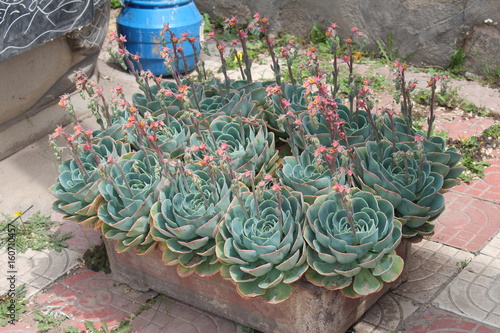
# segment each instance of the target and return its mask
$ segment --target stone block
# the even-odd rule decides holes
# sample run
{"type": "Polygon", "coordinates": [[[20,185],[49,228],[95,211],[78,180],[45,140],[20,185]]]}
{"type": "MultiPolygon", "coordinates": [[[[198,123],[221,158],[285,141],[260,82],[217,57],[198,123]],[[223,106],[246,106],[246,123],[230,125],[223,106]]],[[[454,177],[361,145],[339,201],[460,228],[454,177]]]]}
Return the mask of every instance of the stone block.
{"type": "MultiPolygon", "coordinates": [[[[317,287],[305,281],[299,281],[292,285],[293,291],[292,296],[284,302],[277,304],[270,304],[259,298],[245,299],[238,294],[234,285],[223,279],[218,274],[209,278],[204,278],[193,275],[183,278],[178,275],[175,267],[164,265],[161,260],[161,251],[157,249],[146,255],[137,255],[131,251],[123,253],[115,253],[113,241],[105,240],[113,276],[117,281],[128,284],[132,288],[145,291],[150,289],[217,315],[264,332],[283,333],[314,332],[344,332],[360,318],[373,304],[389,290],[400,284],[405,277],[406,269],[398,280],[385,286],[380,292],[364,297],[356,299],[351,299],[344,296],[338,291],[332,291],[317,287]]],[[[398,252],[405,260],[410,254],[410,243],[405,242],[398,247],[398,252]]]]}

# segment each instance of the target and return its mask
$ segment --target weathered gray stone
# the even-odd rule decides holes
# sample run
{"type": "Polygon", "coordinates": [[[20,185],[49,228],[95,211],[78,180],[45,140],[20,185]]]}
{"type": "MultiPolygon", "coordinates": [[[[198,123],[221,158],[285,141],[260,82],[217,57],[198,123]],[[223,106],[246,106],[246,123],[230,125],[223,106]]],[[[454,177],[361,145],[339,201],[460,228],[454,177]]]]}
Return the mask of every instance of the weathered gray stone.
{"type": "Polygon", "coordinates": [[[307,36],[313,24],[318,23],[325,28],[331,23],[338,23],[340,35],[347,36],[351,28],[355,26],[368,37],[368,48],[377,51],[377,41],[386,42],[392,33],[394,47],[398,49],[399,57],[412,55],[411,62],[415,64],[422,64],[445,67],[449,66],[451,53],[463,44],[463,40],[467,37],[465,28],[472,29],[477,37],[477,45],[484,45],[484,59],[495,59],[498,53],[493,51],[500,47],[500,38],[495,37],[499,27],[492,24],[500,19],[500,2],[496,0],[389,0],[385,1],[373,0],[298,0],[268,1],[258,0],[254,1],[232,0],[198,0],[197,5],[201,10],[214,16],[247,18],[257,11],[270,19],[276,31],[283,31],[303,37],[307,36]],[[492,23],[485,32],[483,26],[486,19],[491,19],[492,23]],[[489,38],[484,41],[483,34],[489,38]],[[494,28],[496,33],[492,34],[494,28]]]}
{"type": "Polygon", "coordinates": [[[480,75],[486,75],[495,73],[500,74],[500,59],[497,54],[500,54],[500,29],[499,22],[491,21],[490,23],[488,19],[486,24],[474,26],[467,35],[464,44],[464,50],[467,55],[466,61],[463,67],[474,73],[480,75]]]}

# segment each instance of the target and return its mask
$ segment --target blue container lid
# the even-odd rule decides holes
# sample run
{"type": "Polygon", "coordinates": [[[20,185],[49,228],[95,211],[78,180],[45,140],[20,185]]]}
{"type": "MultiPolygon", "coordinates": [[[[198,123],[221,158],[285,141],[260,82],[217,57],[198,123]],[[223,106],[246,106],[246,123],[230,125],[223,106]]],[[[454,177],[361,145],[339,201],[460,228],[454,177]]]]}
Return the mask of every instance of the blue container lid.
{"type": "Polygon", "coordinates": [[[124,4],[128,5],[146,7],[169,7],[173,6],[186,4],[195,1],[193,0],[129,0],[124,2],[126,3],[124,4]]]}

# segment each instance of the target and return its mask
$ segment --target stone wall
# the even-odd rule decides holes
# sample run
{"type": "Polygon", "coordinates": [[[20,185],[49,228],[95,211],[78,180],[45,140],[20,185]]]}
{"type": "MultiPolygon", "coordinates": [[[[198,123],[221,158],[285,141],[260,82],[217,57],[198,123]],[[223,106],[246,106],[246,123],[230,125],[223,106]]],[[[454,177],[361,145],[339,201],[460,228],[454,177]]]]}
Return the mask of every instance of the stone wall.
{"type": "Polygon", "coordinates": [[[297,36],[306,37],[314,23],[318,23],[325,28],[331,23],[338,23],[340,33],[345,36],[352,27],[357,26],[368,38],[368,47],[374,51],[378,51],[376,40],[386,43],[391,34],[400,56],[413,55],[410,62],[416,65],[439,66],[444,68],[449,67],[451,56],[456,49],[463,48],[467,53],[467,69],[480,74],[486,63],[492,68],[500,67],[500,58],[498,52],[500,45],[500,0],[251,0],[197,0],[196,3],[200,11],[208,13],[213,17],[225,17],[236,16],[241,19],[250,17],[257,12],[271,20],[275,31],[284,31],[297,36]]]}

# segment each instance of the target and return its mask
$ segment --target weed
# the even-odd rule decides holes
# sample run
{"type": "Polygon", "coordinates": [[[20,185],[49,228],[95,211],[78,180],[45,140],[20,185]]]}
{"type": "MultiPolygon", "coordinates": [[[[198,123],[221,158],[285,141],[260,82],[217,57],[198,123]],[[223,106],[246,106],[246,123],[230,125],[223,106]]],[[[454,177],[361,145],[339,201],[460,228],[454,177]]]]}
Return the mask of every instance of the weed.
{"type": "Polygon", "coordinates": [[[202,20],[203,34],[205,35],[213,31],[213,27],[210,16],[208,13],[203,13],[202,16],[202,20]]]}
{"type": "Polygon", "coordinates": [[[380,56],[384,61],[388,63],[392,63],[398,59],[399,57],[399,53],[398,49],[394,49],[394,43],[393,45],[394,38],[394,34],[390,33],[387,38],[387,42],[383,42],[378,40],[376,42],[379,49],[380,56]]]}
{"type": "Polygon", "coordinates": [[[13,323],[19,320],[19,314],[26,312],[26,300],[24,299],[26,292],[24,288],[24,284],[16,288],[14,292],[9,291],[8,293],[0,297],[0,326],[3,327],[7,326],[9,323],[13,323]]]}
{"type": "Polygon", "coordinates": [[[468,260],[463,260],[456,263],[456,265],[461,269],[459,270],[463,270],[471,261],[471,259],[466,259],[468,260]]]}
{"type": "Polygon", "coordinates": [[[24,253],[29,249],[35,250],[50,249],[60,252],[64,248],[68,247],[68,245],[65,241],[72,236],[72,233],[61,234],[60,230],[54,231],[50,231],[55,227],[59,226],[62,224],[53,222],[48,215],[43,215],[38,211],[25,221],[22,218],[23,213],[19,212],[15,214],[18,218],[14,221],[7,215],[3,214],[3,219],[0,223],[0,248],[5,247],[9,239],[8,226],[13,224],[16,228],[15,233],[15,247],[17,252],[24,253]]]}
{"type": "Polygon", "coordinates": [[[490,165],[489,163],[483,160],[484,156],[488,156],[488,150],[495,149],[500,145],[500,124],[496,124],[483,131],[481,135],[472,137],[453,140],[448,139],[448,144],[455,146],[462,154],[460,163],[467,168],[460,177],[464,181],[468,182],[474,179],[474,177],[484,177],[484,169],[490,165]]]}
{"type": "Polygon", "coordinates": [[[112,9],[116,9],[121,7],[122,5],[121,1],[119,0],[110,0],[110,5],[112,9]]]}
{"type": "MultiPolygon", "coordinates": [[[[444,107],[449,109],[453,109],[460,108],[466,105],[466,101],[464,98],[460,97],[458,93],[460,89],[457,87],[448,87],[445,89],[441,89],[438,91],[436,91],[435,98],[435,102],[437,106],[444,107]]],[[[413,100],[417,103],[423,105],[430,105],[431,95],[431,91],[428,89],[422,89],[416,90],[413,94],[413,100]]]]}
{"type": "Polygon", "coordinates": [[[102,321],[101,324],[101,329],[97,329],[94,325],[94,323],[90,321],[86,321],[85,324],[86,330],[87,328],[87,333],[122,333],[129,332],[133,329],[132,325],[128,324],[122,325],[122,323],[119,324],[118,327],[112,329],[108,328],[106,322],[102,321]]]}
{"type": "Polygon", "coordinates": [[[494,65],[496,66],[492,67],[488,64],[485,64],[483,70],[483,75],[486,82],[488,84],[495,87],[499,87],[500,85],[500,66],[498,65],[494,65]]]}
{"type": "Polygon", "coordinates": [[[449,68],[448,68],[451,73],[459,75],[463,74],[466,70],[462,67],[465,63],[466,59],[466,53],[461,48],[457,48],[452,54],[449,68]]]}
{"type": "Polygon", "coordinates": [[[112,273],[109,266],[109,261],[106,250],[105,245],[103,241],[101,241],[101,244],[93,246],[91,249],[87,249],[83,256],[84,263],[86,267],[92,270],[97,272],[102,271],[106,274],[112,273]]]}
{"type": "Polygon", "coordinates": [[[249,327],[241,324],[238,324],[239,327],[243,333],[262,333],[262,332],[249,327]]]}
{"type": "Polygon", "coordinates": [[[488,137],[489,139],[490,137],[493,139],[499,139],[500,137],[500,124],[496,124],[483,131],[484,136],[488,137]]]}
{"type": "Polygon", "coordinates": [[[58,310],[57,307],[52,306],[48,306],[43,310],[39,312],[35,311],[33,314],[34,318],[38,323],[37,328],[43,332],[46,332],[60,326],[63,321],[69,318],[68,315],[58,310]]]}

